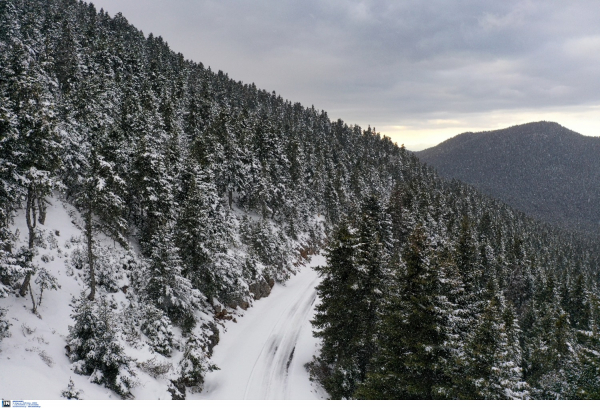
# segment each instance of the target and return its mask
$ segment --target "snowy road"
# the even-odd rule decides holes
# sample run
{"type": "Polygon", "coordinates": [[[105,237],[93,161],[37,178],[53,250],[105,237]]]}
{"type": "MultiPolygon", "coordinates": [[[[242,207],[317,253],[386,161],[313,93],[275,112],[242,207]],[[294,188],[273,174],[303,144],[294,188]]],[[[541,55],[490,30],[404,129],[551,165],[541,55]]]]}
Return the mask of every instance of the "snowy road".
{"type": "Polygon", "coordinates": [[[301,272],[282,285],[276,285],[269,297],[257,301],[236,323],[229,321],[226,325],[226,332],[222,330],[220,342],[214,349],[213,361],[221,369],[207,375],[204,392],[196,397],[206,399],[323,399],[327,397],[323,390],[310,382],[304,365],[311,361],[317,346],[317,340],[313,338],[310,320],[313,316],[316,297],[315,287],[320,279],[312,267],[323,264],[324,258],[320,256],[314,256],[310,265],[302,268],[301,272]]]}

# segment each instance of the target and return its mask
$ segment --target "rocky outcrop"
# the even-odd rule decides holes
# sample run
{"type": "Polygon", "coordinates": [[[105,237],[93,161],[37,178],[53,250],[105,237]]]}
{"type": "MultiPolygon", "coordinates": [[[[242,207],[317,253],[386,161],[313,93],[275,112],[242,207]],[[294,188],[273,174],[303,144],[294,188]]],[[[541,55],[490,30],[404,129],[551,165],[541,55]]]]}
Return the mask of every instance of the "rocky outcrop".
{"type": "Polygon", "coordinates": [[[263,278],[249,285],[249,290],[253,295],[255,300],[258,300],[262,298],[270,295],[272,287],[274,286],[274,280],[271,278],[267,280],[263,278]]]}

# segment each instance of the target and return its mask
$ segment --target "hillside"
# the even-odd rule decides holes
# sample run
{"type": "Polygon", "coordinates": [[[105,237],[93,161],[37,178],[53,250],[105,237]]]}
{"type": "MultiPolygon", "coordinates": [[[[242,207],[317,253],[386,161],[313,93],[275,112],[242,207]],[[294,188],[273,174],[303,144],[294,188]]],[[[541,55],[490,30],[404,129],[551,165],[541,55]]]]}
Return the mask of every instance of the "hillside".
{"type": "Polygon", "coordinates": [[[414,155],[372,130],[328,119],[328,114],[238,81],[173,52],[161,37],[143,34],[119,14],[113,17],[85,2],[73,0],[0,0],[0,361],[13,369],[0,371],[0,384],[10,384],[16,399],[26,398],[29,384],[48,384],[31,394],[40,399],[73,398],[83,386],[83,398],[225,398],[245,382],[245,397],[326,396],[321,388],[310,386],[304,364],[315,351],[310,376],[333,398],[597,398],[600,394],[600,298],[598,290],[600,251],[598,240],[541,223],[461,182],[442,179],[414,155]],[[245,339],[254,347],[246,353],[245,339]]]}
{"type": "MultiPolygon", "coordinates": [[[[33,285],[37,305],[35,315],[31,310],[31,299],[13,296],[1,300],[0,304],[8,309],[11,336],[0,341],[0,389],[4,400],[25,398],[32,400],[58,399],[72,380],[74,392],[79,392],[79,398],[87,400],[120,399],[115,392],[74,373],[73,366],[65,352],[69,328],[74,324],[72,303],[87,287],[82,270],[77,267],[78,254],[81,250],[81,231],[75,224],[77,211],[57,198],[49,198],[48,219],[39,231],[45,242],[43,247],[39,247],[35,262],[56,278],[57,288],[40,293],[38,285],[33,285]]],[[[250,398],[274,397],[300,399],[321,398],[312,387],[303,365],[311,360],[316,341],[311,335],[311,328],[308,319],[314,299],[314,285],[307,288],[317,276],[310,264],[299,269],[299,273],[283,285],[275,284],[269,297],[254,301],[252,309],[232,311],[223,319],[198,314],[198,320],[214,324],[219,331],[219,345],[212,360],[221,369],[208,373],[203,394],[189,395],[186,398],[219,399],[244,398],[246,393],[255,392],[250,398]],[[277,364],[270,364],[273,358],[262,343],[278,341],[277,364]],[[258,358],[265,366],[257,371],[255,362],[258,358]],[[247,382],[254,378],[256,388],[247,387],[247,382]],[[269,375],[280,382],[261,381],[269,375]],[[279,376],[279,370],[285,370],[287,376],[279,376]],[[294,360],[289,358],[293,348],[294,360]]],[[[135,360],[135,385],[131,396],[137,399],[172,399],[168,391],[175,364],[183,357],[181,352],[176,350],[178,342],[186,340],[176,328],[171,334],[175,348],[168,356],[156,352],[144,334],[126,330],[126,325],[135,326],[135,314],[122,310],[117,314],[127,322],[118,328],[128,340],[121,343],[126,354],[135,360]]],[[[108,248],[113,246],[108,239],[103,260],[120,258],[133,263],[141,260],[134,254],[108,248]]],[[[104,294],[103,299],[108,299],[116,305],[132,305],[131,291],[120,291],[104,294]]],[[[114,268],[113,273],[119,276],[119,287],[131,285],[130,276],[114,268]]],[[[27,229],[23,213],[16,215],[14,228],[23,232],[27,229]]],[[[203,329],[198,325],[197,335],[201,336],[203,329]]]]}
{"type": "Polygon", "coordinates": [[[418,157],[435,168],[444,177],[457,179],[468,183],[526,213],[546,222],[595,234],[600,232],[600,143],[600,138],[583,136],[552,122],[536,122],[495,131],[461,134],[434,147],[415,153],[418,157]]]}

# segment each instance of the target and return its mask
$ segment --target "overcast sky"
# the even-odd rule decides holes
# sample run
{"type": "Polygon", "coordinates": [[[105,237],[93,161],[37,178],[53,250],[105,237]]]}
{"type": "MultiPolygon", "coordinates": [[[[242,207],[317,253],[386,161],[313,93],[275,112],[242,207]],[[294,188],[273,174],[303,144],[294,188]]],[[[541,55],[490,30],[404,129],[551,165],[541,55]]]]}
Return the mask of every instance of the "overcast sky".
{"type": "Polygon", "coordinates": [[[98,9],[103,8],[112,16],[119,12],[146,35],[162,36],[174,50],[188,58],[229,74],[231,78],[276,92],[286,99],[327,111],[332,121],[340,118],[349,124],[370,125],[413,150],[430,146],[464,131],[490,130],[538,120],[552,120],[585,135],[600,136],[600,4],[596,1],[426,0],[403,1],[381,0],[251,0],[94,0],[98,9]]]}

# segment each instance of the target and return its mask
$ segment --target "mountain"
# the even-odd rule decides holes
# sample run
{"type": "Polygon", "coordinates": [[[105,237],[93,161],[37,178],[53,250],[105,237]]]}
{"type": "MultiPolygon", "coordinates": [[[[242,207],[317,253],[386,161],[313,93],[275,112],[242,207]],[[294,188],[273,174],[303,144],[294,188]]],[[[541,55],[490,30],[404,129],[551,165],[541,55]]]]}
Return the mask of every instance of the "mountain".
{"type": "Polygon", "coordinates": [[[584,136],[553,122],[535,122],[494,131],[460,134],[434,147],[415,153],[418,157],[435,168],[444,177],[457,179],[473,185],[485,193],[502,200],[514,207],[543,221],[593,234],[600,233],[600,138],[584,136]]]}

